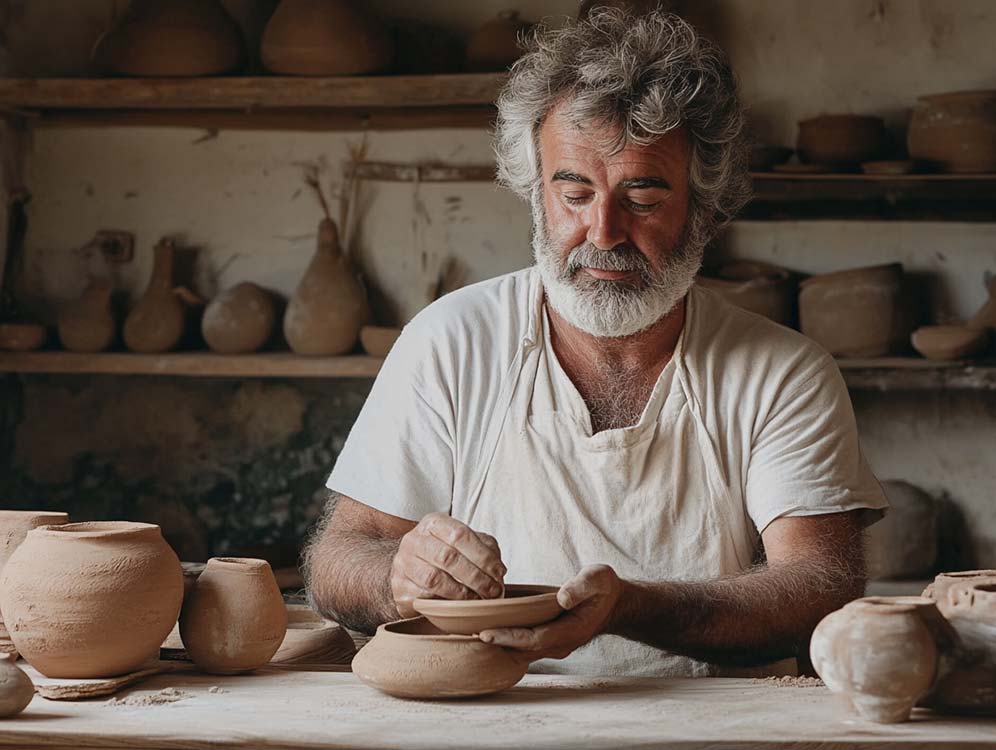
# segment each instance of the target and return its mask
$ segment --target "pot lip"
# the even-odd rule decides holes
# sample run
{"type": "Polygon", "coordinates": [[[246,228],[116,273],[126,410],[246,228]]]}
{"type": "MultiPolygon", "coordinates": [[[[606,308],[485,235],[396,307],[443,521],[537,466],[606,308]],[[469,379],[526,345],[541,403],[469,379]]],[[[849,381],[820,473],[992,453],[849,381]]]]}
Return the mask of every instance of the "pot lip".
{"type": "Polygon", "coordinates": [[[507,598],[480,600],[451,600],[418,598],[413,601],[413,607],[421,613],[433,616],[476,616],[495,613],[515,608],[535,606],[555,599],[560,588],[556,586],[517,584],[509,584],[505,586],[505,593],[516,593],[531,592],[524,595],[507,598]]]}
{"type": "Polygon", "coordinates": [[[849,269],[822,274],[815,275],[801,281],[799,286],[804,287],[816,284],[846,280],[853,277],[866,274],[870,272],[895,271],[902,275],[904,266],[899,262],[895,262],[880,265],[849,269]]]}
{"type": "Polygon", "coordinates": [[[470,643],[475,642],[484,645],[493,645],[484,643],[475,635],[462,635],[442,633],[436,634],[421,634],[398,632],[397,627],[419,622],[429,624],[427,618],[421,616],[408,618],[385,623],[378,626],[376,635],[384,637],[401,638],[408,640],[427,642],[434,641],[452,643],[470,643]]]}
{"type": "Polygon", "coordinates": [[[939,103],[961,99],[996,99],[996,89],[972,89],[966,90],[925,95],[919,96],[917,101],[928,104],[933,103],[939,103]]]}
{"type": "Polygon", "coordinates": [[[34,518],[49,518],[53,519],[53,523],[45,525],[57,525],[54,519],[60,518],[68,520],[69,516],[68,512],[57,511],[19,510],[0,510],[0,521],[7,520],[14,520],[34,518]]]}
{"type": "Polygon", "coordinates": [[[153,534],[161,537],[161,530],[158,525],[146,523],[123,521],[88,521],[65,524],[52,524],[39,527],[28,532],[29,535],[41,535],[64,539],[90,539],[117,538],[133,536],[145,536],[153,534]]]}
{"type": "Polygon", "coordinates": [[[847,606],[856,606],[872,614],[893,614],[916,611],[921,609],[936,607],[936,601],[930,598],[922,596],[873,596],[857,599],[847,606]]]}
{"type": "Polygon", "coordinates": [[[976,578],[992,578],[996,579],[996,569],[982,569],[978,570],[942,572],[935,576],[935,580],[947,579],[962,580],[976,578]]]}
{"type": "Polygon", "coordinates": [[[203,572],[205,572],[209,569],[214,569],[221,568],[231,572],[236,572],[246,574],[257,574],[271,572],[272,568],[266,560],[256,558],[234,557],[225,556],[223,557],[213,557],[208,560],[203,572]]]}

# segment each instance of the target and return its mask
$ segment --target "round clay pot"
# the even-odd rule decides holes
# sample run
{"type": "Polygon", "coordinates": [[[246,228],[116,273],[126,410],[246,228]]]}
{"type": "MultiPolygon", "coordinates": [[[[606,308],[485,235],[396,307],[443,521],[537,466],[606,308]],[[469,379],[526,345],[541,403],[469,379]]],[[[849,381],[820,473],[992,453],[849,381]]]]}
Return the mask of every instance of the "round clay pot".
{"type": "Polygon", "coordinates": [[[983,355],[989,349],[989,334],[986,328],[974,328],[967,326],[945,325],[947,326],[925,326],[917,329],[911,336],[911,341],[914,348],[927,359],[943,361],[966,359],[983,355]]]}
{"type": "Polygon", "coordinates": [[[908,148],[912,158],[925,161],[941,171],[959,173],[983,173],[996,172],[996,90],[958,92],[920,97],[912,115],[908,136],[908,148]]]}
{"type": "Polygon", "coordinates": [[[851,115],[822,115],[799,122],[797,149],[801,161],[805,163],[830,165],[836,168],[853,168],[863,162],[872,161],[883,151],[885,140],[884,122],[881,118],[851,115]]]}
{"type": "Polygon", "coordinates": [[[796,318],[795,311],[798,285],[796,280],[788,270],[767,263],[750,261],[738,261],[725,264],[719,268],[716,277],[700,276],[695,280],[698,285],[716,292],[733,304],[789,327],[794,327],[796,318]]]}
{"type": "Polygon", "coordinates": [[[932,497],[915,486],[899,481],[887,481],[881,483],[889,502],[889,513],[867,530],[867,564],[869,578],[876,580],[887,580],[921,578],[934,572],[937,560],[938,508],[932,497]]]}
{"type": "Polygon", "coordinates": [[[520,681],[528,669],[528,662],[513,652],[492,644],[487,644],[473,636],[447,635],[421,617],[381,625],[372,640],[360,650],[352,662],[352,671],[363,682],[390,695],[403,698],[424,699],[457,698],[490,694],[510,688],[520,681]]]}
{"type": "Polygon", "coordinates": [[[996,583],[996,569],[982,569],[977,570],[949,572],[938,574],[934,579],[925,589],[922,596],[935,601],[939,609],[945,617],[949,616],[949,592],[951,588],[956,586],[971,585],[978,583],[996,583]]]}
{"type": "Polygon", "coordinates": [[[280,646],[287,630],[287,614],[283,599],[269,564],[264,560],[248,558],[211,558],[184,603],[180,619],[180,636],[190,657],[201,670],[217,674],[232,674],[250,671],[268,663],[280,646]]]}
{"type": "Polygon", "coordinates": [[[240,354],[254,352],[262,348],[272,334],[276,323],[276,307],[270,294],[253,283],[243,282],[215,297],[207,307],[202,318],[202,334],[209,348],[216,352],[224,354],[240,354]]]}
{"type": "Polygon", "coordinates": [[[125,346],[132,351],[140,353],[159,353],[172,350],[180,343],[186,327],[187,307],[173,287],[173,269],[175,254],[175,244],[169,240],[162,240],[156,246],[153,272],[145,293],[128,315],[123,328],[125,346]]]}
{"type": "Polygon", "coordinates": [[[37,350],[45,344],[47,337],[47,330],[45,326],[38,324],[15,323],[0,324],[0,350],[21,352],[37,350]]]}
{"type": "Polygon", "coordinates": [[[93,53],[94,62],[107,72],[139,77],[186,77],[219,75],[233,71],[244,62],[244,44],[240,29],[219,0],[134,0],[118,23],[98,40],[93,53]]]}
{"type": "Polygon", "coordinates": [[[521,585],[510,584],[505,586],[504,597],[495,599],[459,600],[429,599],[418,598],[413,601],[413,608],[433,625],[445,632],[460,635],[474,635],[489,629],[519,627],[534,627],[551,621],[560,615],[563,611],[557,601],[558,587],[521,585]]]}
{"type": "Polygon", "coordinates": [[[35,688],[33,682],[15,663],[15,659],[9,655],[0,656],[0,718],[7,718],[18,714],[24,710],[34,697],[35,688]]]}
{"type": "Polygon", "coordinates": [[[933,601],[922,597],[870,597],[854,601],[824,618],[814,631],[810,649],[813,666],[830,690],[843,696],[857,713],[866,719],[881,723],[895,723],[907,720],[912,708],[931,686],[937,672],[939,650],[933,633],[943,625],[943,620],[933,601]]]}
{"type": "Polygon", "coordinates": [[[518,11],[507,10],[499,13],[497,17],[487,22],[468,38],[466,53],[467,70],[479,72],[498,72],[508,69],[523,53],[521,36],[530,29],[531,25],[520,19],[518,11]]]}
{"type": "Polygon", "coordinates": [[[904,351],[908,345],[913,328],[913,313],[904,290],[904,276],[901,264],[897,263],[814,276],[801,282],[799,297],[800,330],[837,357],[877,357],[904,351]]]}
{"type": "Polygon", "coordinates": [[[75,352],[92,353],[104,351],[110,348],[114,342],[117,327],[112,308],[112,286],[108,281],[96,280],[90,283],[81,298],[70,305],[58,316],[58,331],[60,342],[65,349],[75,352]]]}
{"type": "Polygon", "coordinates": [[[155,525],[123,522],[91,522],[42,527],[32,530],[7,562],[0,578],[0,608],[16,649],[30,664],[47,677],[79,679],[102,678],[125,674],[140,668],[159,647],[176,621],[184,594],[180,562],[155,525]]]}
{"type": "Polygon", "coordinates": [[[263,66],[274,73],[299,76],[353,76],[379,72],[389,67],[393,57],[391,37],[385,27],[365,10],[365,4],[354,0],[282,0],[263,33],[261,52],[263,66]]]}
{"type": "Polygon", "coordinates": [[[372,326],[364,326],[360,332],[360,341],[365,352],[370,356],[382,358],[386,357],[402,332],[400,328],[372,326]]]}
{"type": "Polygon", "coordinates": [[[345,354],[354,348],[361,328],[369,318],[370,313],[366,296],[348,260],[340,250],[336,225],[329,219],[324,219],[319,226],[317,249],[287,308],[284,319],[284,335],[291,349],[297,354],[322,356],[345,354]]]}

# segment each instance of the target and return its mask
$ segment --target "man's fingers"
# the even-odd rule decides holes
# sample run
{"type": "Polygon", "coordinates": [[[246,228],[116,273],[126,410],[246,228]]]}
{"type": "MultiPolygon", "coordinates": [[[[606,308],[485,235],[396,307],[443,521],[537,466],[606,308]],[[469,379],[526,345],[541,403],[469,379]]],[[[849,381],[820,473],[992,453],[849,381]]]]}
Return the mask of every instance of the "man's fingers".
{"type": "Polygon", "coordinates": [[[507,568],[501,560],[501,554],[499,545],[496,539],[491,535],[484,533],[478,533],[477,535],[484,544],[493,550],[499,560],[502,577],[507,574],[507,568]]]}
{"type": "Polygon", "coordinates": [[[435,537],[427,536],[416,552],[417,557],[430,566],[440,569],[449,575],[452,579],[468,588],[482,598],[497,598],[501,593],[501,585],[462,555],[458,549],[444,543],[435,537]]]}
{"type": "Polygon", "coordinates": [[[602,593],[607,593],[610,583],[607,579],[611,569],[601,565],[591,565],[585,567],[574,577],[563,584],[558,592],[557,600],[561,607],[567,610],[573,609],[584,602],[602,593]]]}
{"type": "Polygon", "coordinates": [[[574,644],[578,623],[576,618],[566,617],[548,624],[532,628],[507,628],[482,631],[479,636],[482,641],[513,649],[535,652],[559,650],[570,647],[570,651],[579,644],[574,644]]]}
{"type": "Polygon", "coordinates": [[[477,534],[467,526],[449,517],[436,515],[429,519],[425,526],[427,532],[440,541],[456,549],[473,564],[493,580],[496,584],[501,585],[504,573],[499,554],[481,540],[477,534]]]}
{"type": "Polygon", "coordinates": [[[452,600],[463,600],[476,598],[476,594],[453,578],[445,571],[417,560],[403,571],[404,576],[411,583],[415,590],[415,598],[436,598],[452,600]]]}

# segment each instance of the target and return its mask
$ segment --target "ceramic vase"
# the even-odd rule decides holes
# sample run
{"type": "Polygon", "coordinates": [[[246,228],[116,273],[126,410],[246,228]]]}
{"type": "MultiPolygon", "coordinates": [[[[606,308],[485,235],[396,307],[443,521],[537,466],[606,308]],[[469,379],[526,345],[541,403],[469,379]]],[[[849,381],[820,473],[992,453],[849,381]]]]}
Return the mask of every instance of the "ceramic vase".
{"type": "Polygon", "coordinates": [[[273,333],[276,321],[276,311],[273,299],[265,290],[250,282],[243,282],[220,294],[207,305],[202,320],[202,335],[209,348],[221,354],[241,354],[254,352],[262,348],[273,333]]]}
{"type": "Polygon", "coordinates": [[[909,154],[912,158],[927,162],[941,171],[957,173],[996,173],[996,90],[958,92],[920,97],[912,115],[908,135],[909,154]]]}
{"type": "Polygon", "coordinates": [[[498,72],[508,69],[523,53],[521,37],[531,26],[520,18],[518,11],[507,10],[499,13],[497,17],[487,22],[469,37],[467,45],[466,58],[468,70],[479,72],[498,72]]]}
{"type": "Polygon", "coordinates": [[[179,561],[156,525],[124,522],[91,522],[42,527],[32,530],[8,561],[0,577],[0,608],[16,649],[30,664],[47,677],[81,679],[118,676],[139,669],[157,650],[171,629],[179,613],[183,592],[182,572],[179,561]]]}
{"type": "Polygon", "coordinates": [[[7,718],[18,714],[24,710],[34,697],[35,688],[31,680],[15,663],[14,657],[10,655],[0,656],[0,718],[7,718]]]}
{"type": "Polygon", "coordinates": [[[369,318],[370,313],[366,296],[348,260],[340,250],[336,225],[329,219],[324,219],[319,226],[317,249],[287,308],[284,319],[284,333],[290,347],[295,353],[305,355],[340,355],[354,349],[361,328],[369,318]]]}
{"type": "Polygon", "coordinates": [[[63,348],[73,352],[94,353],[107,350],[113,345],[116,334],[116,323],[112,308],[112,286],[108,281],[96,280],[90,283],[80,299],[71,304],[58,317],[58,335],[63,348]]]}
{"type": "Polygon", "coordinates": [[[124,341],[129,350],[140,353],[159,353],[172,350],[180,343],[185,331],[187,316],[187,307],[173,287],[173,270],[176,248],[171,240],[161,240],[154,249],[154,266],[152,275],[145,293],[128,315],[124,325],[124,341]]]}
{"type": "Polygon", "coordinates": [[[244,558],[212,558],[198,578],[184,604],[180,619],[180,636],[190,657],[201,670],[217,674],[232,674],[250,671],[267,664],[277,651],[285,637],[287,626],[287,614],[281,593],[269,564],[263,560],[244,558]]]}

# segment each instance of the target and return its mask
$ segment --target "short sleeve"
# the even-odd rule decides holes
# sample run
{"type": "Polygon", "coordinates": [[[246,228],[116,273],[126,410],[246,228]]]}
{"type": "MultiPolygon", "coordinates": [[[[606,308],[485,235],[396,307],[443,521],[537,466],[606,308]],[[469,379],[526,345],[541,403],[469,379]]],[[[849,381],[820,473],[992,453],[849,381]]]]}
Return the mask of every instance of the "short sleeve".
{"type": "Polygon", "coordinates": [[[454,481],[454,415],[447,385],[450,381],[437,348],[414,320],[403,332],[386,359],[326,483],[328,488],[384,513],[416,521],[431,512],[450,512],[454,481]]]}
{"type": "Polygon", "coordinates": [[[828,359],[810,378],[794,388],[783,389],[783,395],[777,398],[753,440],[747,474],[745,498],[748,512],[759,532],[778,517],[815,515],[865,509],[865,523],[870,524],[881,518],[888,505],[882,490],[861,452],[855,419],[846,385],[834,362],[828,359]]]}

